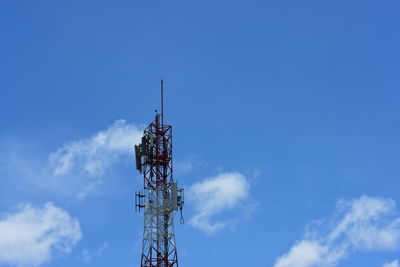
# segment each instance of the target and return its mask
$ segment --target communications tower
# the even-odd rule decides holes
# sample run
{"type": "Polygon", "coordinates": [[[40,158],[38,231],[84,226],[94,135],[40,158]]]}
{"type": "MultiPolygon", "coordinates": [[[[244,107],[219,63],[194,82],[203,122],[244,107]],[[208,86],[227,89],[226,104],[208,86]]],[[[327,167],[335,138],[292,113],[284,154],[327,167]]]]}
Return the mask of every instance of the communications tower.
{"type": "Polygon", "coordinates": [[[144,209],[144,225],[141,260],[141,267],[178,267],[178,259],[174,228],[174,212],[179,210],[181,215],[181,223],[183,223],[182,210],[184,203],[184,193],[183,189],[179,189],[173,177],[172,152],[172,125],[164,125],[163,86],[163,80],[161,80],[161,113],[156,112],[154,121],[150,123],[144,131],[140,144],[135,145],[136,167],[139,172],[143,175],[144,188],[135,194],[135,206],[137,210],[144,209]]]}

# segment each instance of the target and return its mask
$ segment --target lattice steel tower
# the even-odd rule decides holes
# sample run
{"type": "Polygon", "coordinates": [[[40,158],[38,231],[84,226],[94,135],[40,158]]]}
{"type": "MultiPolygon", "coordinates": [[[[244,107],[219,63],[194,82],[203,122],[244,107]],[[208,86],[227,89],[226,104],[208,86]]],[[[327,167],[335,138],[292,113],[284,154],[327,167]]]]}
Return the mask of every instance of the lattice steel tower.
{"type": "Polygon", "coordinates": [[[181,215],[181,223],[183,223],[182,210],[184,203],[184,193],[183,189],[179,189],[173,177],[172,154],[172,125],[164,125],[163,88],[163,80],[161,80],[161,113],[156,112],[154,121],[150,123],[144,131],[141,143],[135,146],[136,163],[136,167],[139,172],[143,174],[144,182],[144,189],[135,194],[135,205],[138,210],[144,209],[144,225],[142,249],[141,262],[141,267],[178,267],[178,259],[174,228],[174,212],[179,210],[181,215]]]}

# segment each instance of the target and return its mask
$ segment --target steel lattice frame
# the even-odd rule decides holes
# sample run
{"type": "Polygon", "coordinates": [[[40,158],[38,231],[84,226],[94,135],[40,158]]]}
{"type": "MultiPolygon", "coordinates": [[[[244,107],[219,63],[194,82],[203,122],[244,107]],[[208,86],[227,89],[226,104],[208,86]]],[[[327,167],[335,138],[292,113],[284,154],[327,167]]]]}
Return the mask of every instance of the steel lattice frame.
{"type": "Polygon", "coordinates": [[[144,161],[143,166],[144,188],[145,192],[144,197],[144,226],[142,250],[141,263],[141,267],[178,267],[178,260],[175,240],[174,223],[174,212],[171,208],[170,202],[171,192],[171,183],[173,183],[172,152],[172,126],[160,123],[160,114],[156,114],[155,120],[144,130],[144,136],[154,136],[153,144],[150,149],[149,155],[144,161]]]}

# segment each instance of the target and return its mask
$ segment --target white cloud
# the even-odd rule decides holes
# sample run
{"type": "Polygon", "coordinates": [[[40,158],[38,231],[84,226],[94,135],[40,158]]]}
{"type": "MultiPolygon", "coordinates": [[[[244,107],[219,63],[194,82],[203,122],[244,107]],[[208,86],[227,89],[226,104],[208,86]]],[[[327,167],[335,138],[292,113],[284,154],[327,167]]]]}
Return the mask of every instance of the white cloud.
{"type": "Polygon", "coordinates": [[[226,221],[212,221],[212,217],[228,209],[231,209],[238,206],[240,202],[247,198],[250,186],[246,178],[241,174],[237,172],[229,172],[227,173],[223,173],[214,177],[208,178],[201,182],[193,185],[189,188],[188,193],[189,200],[193,203],[196,213],[189,221],[191,225],[209,234],[212,234],[230,224],[226,221]]]}
{"type": "Polygon", "coordinates": [[[395,260],[389,263],[384,264],[382,267],[400,267],[400,264],[398,260],[395,260]]]}
{"type": "Polygon", "coordinates": [[[303,267],[326,266],[337,266],[338,262],[354,250],[363,251],[389,251],[398,249],[400,245],[400,218],[393,217],[395,210],[395,202],[390,199],[363,196],[359,198],[348,201],[340,200],[337,204],[337,209],[332,219],[325,222],[321,222],[308,228],[305,234],[305,238],[294,245],[288,253],[278,258],[275,263],[274,267],[303,267]]]}
{"type": "Polygon", "coordinates": [[[77,219],[71,217],[67,212],[51,203],[46,203],[43,208],[35,208],[28,204],[20,206],[18,212],[7,214],[1,217],[0,222],[0,265],[5,264],[19,266],[38,266],[50,260],[54,252],[69,253],[74,245],[81,239],[81,232],[79,223],[77,219]]]}
{"type": "Polygon", "coordinates": [[[50,165],[52,166],[54,175],[63,175],[68,173],[74,168],[78,168],[93,176],[99,176],[103,174],[106,169],[122,155],[127,154],[133,154],[135,144],[139,142],[142,132],[138,127],[132,124],[127,124],[125,120],[117,120],[113,125],[89,138],[70,142],[65,145],[49,156],[50,165]]]}
{"type": "Polygon", "coordinates": [[[320,264],[322,258],[327,252],[327,247],[321,246],[318,242],[305,240],[298,243],[292,247],[290,251],[279,259],[279,263],[275,266],[293,266],[302,267],[313,266],[316,264],[320,264]]]}

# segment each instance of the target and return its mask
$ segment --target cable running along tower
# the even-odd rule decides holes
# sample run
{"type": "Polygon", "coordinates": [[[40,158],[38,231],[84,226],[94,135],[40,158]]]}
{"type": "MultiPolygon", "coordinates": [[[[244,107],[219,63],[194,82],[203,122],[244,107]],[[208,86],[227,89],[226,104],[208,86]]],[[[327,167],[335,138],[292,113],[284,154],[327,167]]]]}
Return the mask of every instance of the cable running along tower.
{"type": "Polygon", "coordinates": [[[144,209],[144,225],[142,249],[141,262],[141,267],[178,267],[178,257],[175,239],[174,224],[174,212],[179,210],[181,215],[181,223],[183,223],[182,210],[184,203],[184,193],[183,189],[179,189],[173,177],[172,154],[172,125],[164,125],[163,84],[163,80],[161,80],[161,114],[156,111],[155,118],[145,129],[140,144],[135,145],[136,165],[137,170],[143,175],[144,183],[144,188],[135,194],[135,204],[136,210],[144,209]]]}

